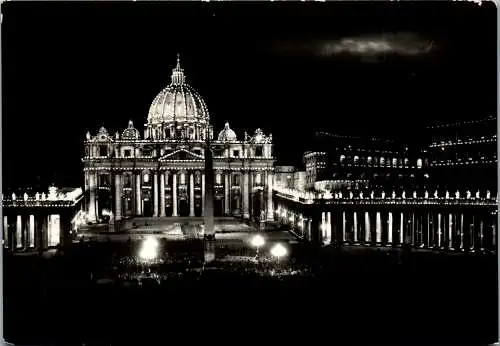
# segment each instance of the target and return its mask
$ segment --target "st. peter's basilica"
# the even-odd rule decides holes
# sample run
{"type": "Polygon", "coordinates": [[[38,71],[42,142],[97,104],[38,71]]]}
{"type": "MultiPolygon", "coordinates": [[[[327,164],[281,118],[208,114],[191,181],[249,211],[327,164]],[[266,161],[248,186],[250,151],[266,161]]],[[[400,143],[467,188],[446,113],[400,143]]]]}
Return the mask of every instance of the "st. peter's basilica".
{"type": "Polygon", "coordinates": [[[102,126],[96,135],[86,134],[84,165],[87,216],[89,221],[96,222],[110,214],[116,220],[137,216],[169,217],[182,216],[202,216],[204,212],[205,189],[205,172],[204,151],[208,142],[212,149],[214,174],[214,212],[215,216],[230,215],[271,220],[273,216],[272,197],[272,188],[274,165],[271,134],[267,135],[259,128],[251,136],[246,133],[239,138],[227,123],[214,139],[209,110],[204,101],[195,89],[188,84],[178,57],[177,66],[172,70],[171,82],[153,99],[142,136],[131,120],[122,132],[110,133],[102,126]]]}

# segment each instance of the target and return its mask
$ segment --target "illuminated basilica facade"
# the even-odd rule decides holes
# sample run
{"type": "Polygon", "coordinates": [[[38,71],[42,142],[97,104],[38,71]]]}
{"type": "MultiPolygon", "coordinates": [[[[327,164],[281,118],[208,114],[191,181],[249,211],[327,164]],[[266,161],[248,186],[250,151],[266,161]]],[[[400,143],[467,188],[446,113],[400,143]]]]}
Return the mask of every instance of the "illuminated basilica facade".
{"type": "Polygon", "coordinates": [[[130,120],[126,129],[113,135],[102,126],[95,136],[87,132],[85,144],[84,169],[85,179],[86,213],[89,222],[97,222],[109,216],[116,221],[139,216],[152,217],[203,216],[204,211],[205,189],[205,173],[204,150],[209,144],[213,154],[214,184],[214,216],[232,215],[246,218],[273,219],[272,197],[274,164],[272,149],[272,134],[265,135],[261,129],[256,129],[252,137],[246,133],[240,140],[227,122],[215,139],[207,107],[201,96],[186,81],[178,58],[177,65],[173,70],[170,83],[153,99],[142,135],[130,120]]]}

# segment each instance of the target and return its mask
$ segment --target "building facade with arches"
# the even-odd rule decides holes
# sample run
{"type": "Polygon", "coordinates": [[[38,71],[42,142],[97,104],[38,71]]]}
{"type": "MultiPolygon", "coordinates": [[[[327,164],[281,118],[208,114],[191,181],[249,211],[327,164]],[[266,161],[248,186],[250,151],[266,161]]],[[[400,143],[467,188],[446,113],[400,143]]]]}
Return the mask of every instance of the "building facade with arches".
{"type": "Polygon", "coordinates": [[[195,89],[188,84],[178,57],[177,66],[172,71],[171,82],[153,99],[142,134],[130,120],[127,128],[114,134],[103,127],[94,135],[87,131],[85,146],[85,155],[83,159],[85,180],[86,214],[89,222],[97,222],[108,217],[118,220],[137,216],[154,217],[202,216],[204,212],[205,189],[204,154],[206,146],[210,145],[214,160],[214,212],[216,216],[229,215],[273,219],[272,196],[274,165],[272,134],[267,135],[259,128],[251,136],[246,133],[240,139],[227,122],[215,138],[208,109],[203,99],[195,89]]]}

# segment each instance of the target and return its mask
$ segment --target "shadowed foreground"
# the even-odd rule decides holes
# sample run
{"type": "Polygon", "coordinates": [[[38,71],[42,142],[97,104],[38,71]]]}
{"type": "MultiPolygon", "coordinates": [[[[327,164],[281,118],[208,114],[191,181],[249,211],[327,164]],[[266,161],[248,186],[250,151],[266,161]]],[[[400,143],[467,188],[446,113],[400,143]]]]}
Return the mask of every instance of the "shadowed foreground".
{"type": "Polygon", "coordinates": [[[314,252],[301,243],[293,248],[293,258],[278,265],[274,262],[252,263],[216,261],[203,269],[202,243],[165,242],[173,258],[169,263],[153,266],[152,271],[158,273],[158,278],[143,280],[141,286],[134,278],[135,273],[149,272],[149,268],[131,263],[130,256],[134,251],[134,244],[104,243],[74,245],[71,252],[49,258],[4,255],[5,335],[7,341],[31,345],[49,343],[75,344],[93,341],[111,341],[115,344],[154,342],[168,343],[181,337],[183,342],[235,340],[234,337],[259,340],[266,339],[296,340],[301,336],[312,344],[323,339],[371,342],[491,343],[497,340],[496,256],[456,256],[428,253],[393,253],[369,249],[326,249],[314,252]]]}

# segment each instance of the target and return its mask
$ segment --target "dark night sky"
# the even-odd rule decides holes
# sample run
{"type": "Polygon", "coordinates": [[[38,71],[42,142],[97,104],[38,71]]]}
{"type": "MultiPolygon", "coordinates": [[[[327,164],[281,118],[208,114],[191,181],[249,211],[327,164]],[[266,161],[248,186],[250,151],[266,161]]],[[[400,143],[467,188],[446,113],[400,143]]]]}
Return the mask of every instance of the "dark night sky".
{"type": "Polygon", "coordinates": [[[431,121],[462,118],[479,118],[496,113],[496,10],[492,2],[480,6],[466,2],[403,3],[399,2],[365,3],[161,3],[8,3],[2,5],[3,140],[4,186],[55,182],[67,185],[82,185],[83,175],[80,161],[86,131],[96,132],[103,123],[109,129],[124,128],[130,118],[142,132],[152,100],[169,81],[178,51],[189,82],[205,98],[217,134],[226,119],[241,137],[244,130],[252,133],[257,126],[274,135],[279,163],[298,163],[306,146],[306,138],[316,129],[360,135],[369,134],[408,138],[418,133],[417,128],[431,121]],[[368,52],[352,52],[364,44],[368,52]]]}

